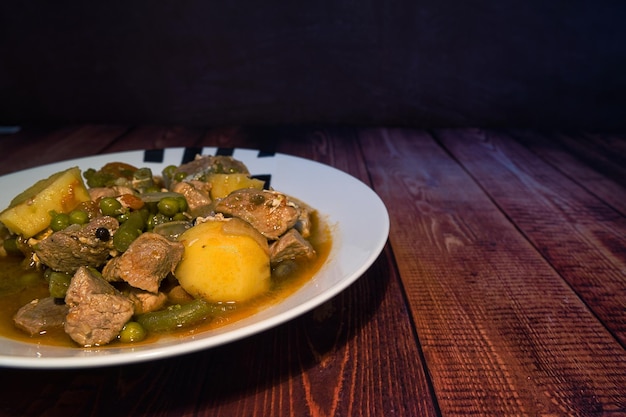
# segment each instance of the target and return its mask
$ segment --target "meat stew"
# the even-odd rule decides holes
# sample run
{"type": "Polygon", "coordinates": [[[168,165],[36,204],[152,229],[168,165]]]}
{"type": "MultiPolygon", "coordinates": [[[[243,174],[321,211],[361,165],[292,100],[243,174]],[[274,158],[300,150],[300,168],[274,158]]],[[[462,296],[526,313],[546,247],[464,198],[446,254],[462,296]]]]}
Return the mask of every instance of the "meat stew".
{"type": "Polygon", "coordinates": [[[204,157],[184,166],[166,168],[159,177],[143,169],[119,164],[110,164],[98,170],[88,170],[84,173],[90,198],[61,213],[52,212],[49,226],[29,239],[22,239],[18,233],[5,230],[2,237],[9,254],[0,258],[0,333],[7,337],[47,344],[82,347],[116,345],[125,342],[148,343],[166,335],[184,336],[224,325],[255,313],[266,306],[279,301],[304,284],[326,260],[331,245],[329,229],[313,208],[275,190],[263,189],[263,184],[251,178],[244,165],[228,157],[204,157]],[[206,222],[218,222],[229,235],[249,234],[262,247],[266,246],[269,283],[262,291],[237,299],[213,299],[181,287],[175,272],[189,249],[184,237],[186,231],[206,222]],[[40,317],[42,308],[32,302],[52,297],[54,301],[40,304],[54,307],[64,315],[63,326],[53,325],[52,317],[40,317]],[[55,225],[55,216],[72,216],[77,210],[87,214],[82,223],[71,221],[67,224],[55,225]],[[138,323],[144,334],[129,337],[126,327],[133,328],[138,323]],[[151,327],[152,320],[169,320],[170,328],[151,327]],[[53,285],[61,281],[62,295],[54,294],[53,285]],[[219,190],[221,197],[212,196],[211,190],[219,190]],[[241,226],[232,225],[245,222],[244,233],[241,226]],[[224,184],[224,178],[236,184],[224,184]],[[183,313],[185,308],[195,313],[183,313]],[[255,222],[264,227],[254,227],[255,222]]]}

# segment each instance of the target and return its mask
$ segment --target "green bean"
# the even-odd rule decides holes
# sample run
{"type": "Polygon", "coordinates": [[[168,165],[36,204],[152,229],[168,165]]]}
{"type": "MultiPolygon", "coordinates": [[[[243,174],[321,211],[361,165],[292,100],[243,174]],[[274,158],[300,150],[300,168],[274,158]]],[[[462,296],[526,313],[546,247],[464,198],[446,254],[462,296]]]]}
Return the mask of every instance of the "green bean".
{"type": "Polygon", "coordinates": [[[52,271],[48,274],[47,274],[50,296],[56,298],[65,298],[66,293],[72,279],[72,275],[67,273],[52,271]]]}
{"type": "Polygon", "coordinates": [[[138,238],[141,233],[142,232],[138,230],[126,229],[120,229],[114,234],[113,241],[114,247],[121,252],[125,252],[132,243],[132,242],[138,238]]]}
{"type": "Polygon", "coordinates": [[[181,196],[176,198],[178,202],[179,208],[179,212],[184,212],[188,210],[188,204],[186,198],[183,196],[181,196]]]}
{"type": "Polygon", "coordinates": [[[157,202],[146,202],[144,206],[148,212],[150,214],[154,214],[158,213],[158,209],[157,202]]]}
{"type": "Polygon", "coordinates": [[[130,245],[143,231],[146,225],[145,224],[143,214],[139,210],[128,214],[127,220],[120,224],[118,229],[113,236],[113,245],[118,251],[123,252],[127,250],[130,245]]]}
{"type": "Polygon", "coordinates": [[[145,206],[138,210],[139,213],[141,213],[144,225],[146,225],[147,222],[151,214],[149,208],[144,205],[145,206]]]}
{"type": "Polygon", "coordinates": [[[160,213],[159,213],[149,217],[148,222],[147,220],[148,225],[147,225],[150,230],[154,229],[154,227],[158,226],[158,225],[166,223],[170,221],[169,217],[166,216],[160,213]]]}
{"type": "Polygon", "coordinates": [[[133,178],[140,180],[148,179],[152,179],[152,172],[150,168],[146,167],[141,167],[143,168],[138,168],[133,174],[133,178]]]}
{"type": "Polygon", "coordinates": [[[17,238],[8,238],[3,241],[3,245],[4,249],[7,253],[7,254],[14,255],[19,255],[23,253],[20,250],[18,245],[17,238]]]}
{"type": "Polygon", "coordinates": [[[133,174],[133,186],[137,189],[143,189],[154,186],[152,172],[150,168],[145,167],[137,169],[133,174]]]}
{"type": "Polygon", "coordinates": [[[116,218],[120,224],[125,222],[127,221],[129,217],[129,213],[127,211],[116,216],[116,218]]]}
{"type": "Polygon", "coordinates": [[[160,189],[157,185],[153,185],[148,187],[147,187],[141,192],[146,193],[154,193],[161,192],[161,187],[160,189]]]}
{"type": "Polygon", "coordinates": [[[128,321],[124,326],[118,335],[118,339],[123,343],[139,342],[145,339],[147,335],[146,329],[139,323],[135,321],[128,321]]]}
{"type": "Polygon", "coordinates": [[[188,303],[172,305],[163,310],[145,313],[136,316],[136,321],[141,324],[144,328],[150,332],[163,332],[172,331],[178,328],[189,326],[197,323],[208,318],[218,311],[215,306],[202,299],[194,299],[188,303]]]}
{"type": "Polygon", "coordinates": [[[132,227],[139,230],[143,230],[145,226],[144,213],[140,210],[136,211],[129,212],[128,219],[119,227],[125,226],[132,227]]]}

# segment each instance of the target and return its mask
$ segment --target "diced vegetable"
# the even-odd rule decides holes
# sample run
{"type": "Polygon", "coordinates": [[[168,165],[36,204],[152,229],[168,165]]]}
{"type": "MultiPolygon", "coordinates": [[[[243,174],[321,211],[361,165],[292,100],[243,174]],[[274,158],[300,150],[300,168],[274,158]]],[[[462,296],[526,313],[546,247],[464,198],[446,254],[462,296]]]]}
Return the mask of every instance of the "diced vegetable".
{"type": "Polygon", "coordinates": [[[28,238],[44,230],[50,225],[51,213],[69,213],[81,203],[90,200],[89,194],[84,184],[78,166],[59,172],[45,179],[39,181],[14,198],[7,209],[0,213],[0,221],[12,232],[28,238]]]}
{"type": "MultiPolygon", "coordinates": [[[[259,307],[272,284],[274,263],[270,263],[269,236],[257,225],[264,224],[283,233],[281,222],[264,211],[257,211],[257,222],[220,209],[220,203],[256,208],[265,202],[264,181],[252,178],[244,164],[229,157],[205,156],[178,167],[170,166],[163,171],[163,177],[153,176],[151,170],[119,162],[108,163],[98,170],[88,168],[82,177],[77,167],[62,171],[38,182],[14,198],[9,207],[0,213],[0,256],[4,262],[23,262],[23,258],[11,259],[8,254],[30,257],[29,266],[37,267],[26,273],[21,270],[11,271],[0,280],[0,296],[7,297],[22,291],[27,299],[39,299],[41,294],[54,303],[67,302],[59,319],[70,338],[84,347],[106,344],[116,338],[122,343],[140,342],[153,332],[166,332],[216,319],[215,326],[222,325],[226,316],[237,310],[236,319],[259,307]],[[58,262],[72,259],[69,266],[58,262]],[[240,303],[253,299],[252,303],[240,303]]],[[[283,265],[274,277],[283,280],[299,266],[293,261],[283,265]]]]}
{"type": "Polygon", "coordinates": [[[179,238],[185,247],[183,258],[176,269],[175,274],[181,286],[191,295],[212,302],[246,301],[270,289],[270,260],[266,241],[253,235],[256,231],[240,219],[230,219],[226,221],[210,220],[196,225],[183,233],[179,238]],[[231,222],[240,223],[241,227],[236,229],[231,222]]]}
{"type": "Polygon", "coordinates": [[[112,162],[104,165],[101,169],[97,171],[92,168],[86,170],[84,176],[89,187],[103,187],[115,185],[116,181],[120,179],[130,180],[133,178],[133,174],[137,171],[137,168],[128,164],[120,162],[112,162]]]}
{"type": "Polygon", "coordinates": [[[211,198],[214,199],[224,198],[233,191],[243,188],[250,188],[263,189],[264,181],[258,179],[250,178],[247,174],[237,173],[232,174],[211,174],[208,179],[208,182],[211,183],[211,198]]]}

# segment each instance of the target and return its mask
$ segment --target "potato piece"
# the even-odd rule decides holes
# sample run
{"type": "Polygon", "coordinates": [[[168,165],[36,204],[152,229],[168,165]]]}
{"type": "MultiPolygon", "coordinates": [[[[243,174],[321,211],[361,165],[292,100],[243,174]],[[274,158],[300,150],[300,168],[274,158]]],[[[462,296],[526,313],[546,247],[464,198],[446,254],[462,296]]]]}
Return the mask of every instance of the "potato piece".
{"type": "Polygon", "coordinates": [[[175,271],[175,275],[183,289],[196,298],[202,298],[210,302],[239,302],[247,300],[269,290],[270,284],[270,268],[269,251],[266,239],[251,235],[258,232],[239,219],[228,219],[226,220],[211,220],[198,224],[184,232],[179,238],[185,247],[183,257],[175,271]],[[241,222],[241,227],[237,227],[233,223],[241,222]]]}
{"type": "Polygon", "coordinates": [[[251,178],[246,174],[237,173],[233,174],[213,174],[209,176],[208,181],[211,185],[211,190],[210,195],[213,200],[226,197],[228,195],[233,191],[243,188],[250,188],[263,189],[264,181],[257,179],[251,178]]]}
{"type": "Polygon", "coordinates": [[[51,220],[50,212],[54,211],[58,213],[68,213],[75,208],[82,202],[90,201],[90,197],[81,176],[81,171],[77,166],[54,174],[47,178],[39,181],[14,198],[7,209],[0,213],[0,221],[12,232],[28,238],[42,231],[48,227],[51,220]]]}

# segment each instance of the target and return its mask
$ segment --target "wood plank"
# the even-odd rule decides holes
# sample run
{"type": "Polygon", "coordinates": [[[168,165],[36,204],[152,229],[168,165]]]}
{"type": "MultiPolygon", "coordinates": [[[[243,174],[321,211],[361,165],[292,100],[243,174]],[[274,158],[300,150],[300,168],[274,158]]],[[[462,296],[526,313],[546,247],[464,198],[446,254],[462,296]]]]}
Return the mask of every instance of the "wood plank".
{"type": "Polygon", "coordinates": [[[181,415],[246,416],[290,415],[299,416],[329,416],[338,415],[387,416],[392,409],[399,415],[434,416],[429,388],[424,385],[418,361],[406,353],[416,351],[413,335],[405,319],[407,312],[398,287],[398,278],[393,269],[391,255],[389,249],[366,274],[346,291],[314,311],[279,327],[237,342],[205,351],[153,363],[75,371],[31,371],[3,369],[0,378],[5,388],[0,398],[0,409],[8,415],[119,415],[122,409],[124,415],[159,415],[177,417],[181,415]],[[388,339],[389,334],[400,335],[392,344],[388,339]],[[24,394],[37,392],[36,396],[24,394]]]}
{"type": "Polygon", "coordinates": [[[623,215],[626,215],[626,141],[623,137],[602,135],[598,134],[589,136],[560,134],[556,133],[548,136],[529,131],[521,131],[517,130],[511,133],[520,142],[564,174],[583,187],[590,193],[601,199],[623,215]]]}
{"type": "MultiPolygon", "coordinates": [[[[460,139],[457,130],[441,131],[438,136],[445,145],[480,184],[495,202],[572,287],[622,343],[626,347],[626,231],[626,217],[620,214],[521,146],[506,136],[478,130],[460,139]]],[[[576,164],[563,170],[574,170],[581,165],[576,164]]]]}
{"type": "Polygon", "coordinates": [[[159,149],[169,147],[178,147],[195,146],[205,133],[206,129],[181,126],[175,126],[143,125],[134,127],[103,150],[106,152],[117,152],[141,149],[159,149]]]}
{"type": "MultiPolygon", "coordinates": [[[[623,133],[587,133],[583,135],[594,147],[602,147],[608,154],[615,155],[615,154],[620,155],[621,160],[626,164],[626,135],[623,133]]],[[[625,167],[623,163],[621,167],[625,167]]]]}
{"type": "MultiPolygon", "coordinates": [[[[360,330],[358,338],[347,346],[355,352],[345,365],[353,376],[344,382],[352,394],[340,397],[342,403],[357,402],[346,408],[337,409],[337,415],[388,415],[392,409],[399,415],[435,415],[436,407],[431,398],[431,393],[421,357],[410,324],[406,319],[408,313],[395,267],[389,264],[386,270],[374,275],[378,283],[359,280],[356,286],[366,284],[371,287],[354,300],[355,304],[342,307],[343,311],[336,306],[330,308],[336,315],[332,320],[338,323],[346,322],[352,314],[361,315],[365,306],[369,305],[376,298],[383,297],[376,311],[367,321],[367,325],[360,330]],[[376,364],[373,368],[367,371],[361,368],[362,363],[376,364]],[[394,335],[394,341],[387,340],[387,335],[394,335]],[[389,397],[388,392],[394,392],[394,398],[389,397]],[[367,386],[367,392],[362,391],[367,386]]],[[[327,164],[344,171],[369,184],[369,176],[354,129],[311,130],[304,128],[266,129],[262,133],[261,142],[275,143],[275,151],[299,156],[327,164]]],[[[340,388],[333,383],[328,388],[319,381],[310,385],[317,390],[327,391],[340,388]]],[[[315,381],[318,369],[307,373],[306,378],[315,381]]],[[[385,255],[391,257],[391,253],[387,250],[385,255]]],[[[334,415],[331,413],[322,413],[318,415],[334,415]]]]}
{"type": "MultiPolygon", "coordinates": [[[[404,129],[373,129],[361,131],[360,138],[367,165],[372,176],[374,188],[385,201],[392,217],[390,241],[395,255],[442,414],[519,415],[578,415],[626,410],[623,389],[626,384],[626,355],[623,349],[571,289],[524,237],[461,166],[427,134],[404,129]]],[[[509,198],[519,191],[510,185],[508,177],[495,176],[489,186],[504,190],[509,198]]],[[[490,151],[488,147],[480,147],[470,138],[458,138],[459,143],[468,140],[463,150],[473,157],[490,151]]]]}
{"type": "Polygon", "coordinates": [[[45,164],[73,158],[88,156],[101,152],[127,131],[127,127],[104,125],[85,125],[77,126],[63,127],[49,131],[41,131],[37,129],[25,129],[11,138],[3,137],[0,159],[0,175],[13,171],[34,167],[45,164]],[[11,168],[7,170],[3,162],[11,160],[11,168]]]}
{"type": "MultiPolygon", "coordinates": [[[[436,416],[437,411],[410,320],[391,250],[388,246],[375,264],[352,286],[317,309],[281,326],[234,343],[201,352],[151,363],[96,369],[68,371],[30,371],[6,369],[0,372],[0,384],[7,388],[0,397],[0,410],[9,415],[140,415],[158,414],[165,416],[196,415],[234,416],[299,415],[321,416],[350,415],[370,416],[403,415],[436,416]]],[[[260,147],[267,136],[275,138],[277,151],[290,153],[332,164],[366,181],[368,175],[353,134],[346,138],[328,133],[264,129],[257,137],[252,129],[243,134],[239,130],[219,135],[210,129],[199,141],[203,146],[235,146],[260,147]]],[[[140,142],[147,146],[160,136],[159,129],[141,129],[140,142]]],[[[162,146],[180,143],[177,133],[173,133],[162,146]]],[[[121,145],[116,142],[109,150],[121,145]]]]}

